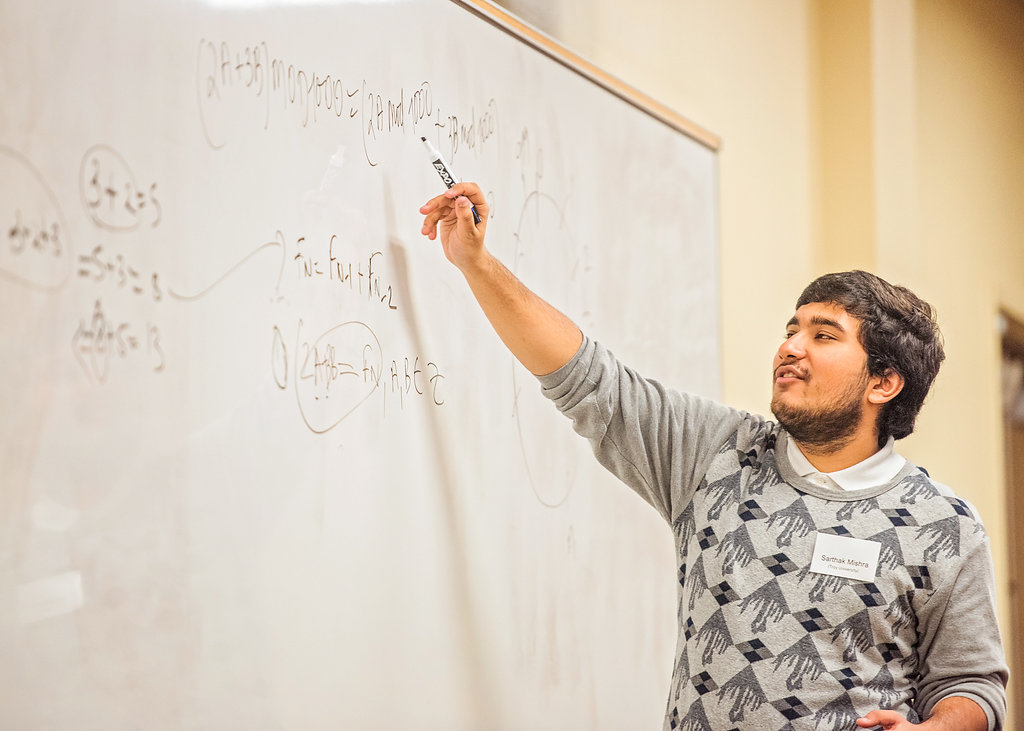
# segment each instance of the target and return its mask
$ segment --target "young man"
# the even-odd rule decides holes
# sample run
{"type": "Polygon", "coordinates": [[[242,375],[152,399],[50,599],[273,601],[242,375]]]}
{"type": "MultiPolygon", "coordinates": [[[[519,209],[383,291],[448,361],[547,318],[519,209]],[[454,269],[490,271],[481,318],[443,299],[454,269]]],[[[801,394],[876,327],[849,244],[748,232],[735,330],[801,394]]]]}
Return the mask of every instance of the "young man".
{"type": "Polygon", "coordinates": [[[460,184],[422,206],[425,235],[436,239],[438,226],[445,255],[462,273],[505,346],[540,380],[544,392],[591,442],[598,460],[649,502],[667,521],[675,534],[680,580],[677,654],[664,728],[668,730],[918,728],[945,731],[982,731],[1003,727],[1007,673],[994,612],[992,564],[983,527],[970,506],[894,451],[893,441],[908,435],[944,356],[931,308],[910,292],[862,271],[824,276],[803,292],[773,362],[772,422],[661,386],[634,373],[523,285],[484,248],[488,206],[476,184],[460,184]],[[483,219],[474,225],[471,204],[483,219]]]}

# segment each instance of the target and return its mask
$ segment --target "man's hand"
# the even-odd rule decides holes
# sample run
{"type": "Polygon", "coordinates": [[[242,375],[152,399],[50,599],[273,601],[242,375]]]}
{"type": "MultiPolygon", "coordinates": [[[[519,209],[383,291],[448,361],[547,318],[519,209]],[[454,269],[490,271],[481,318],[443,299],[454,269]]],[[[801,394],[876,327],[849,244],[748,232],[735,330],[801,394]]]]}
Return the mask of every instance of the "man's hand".
{"type": "Polygon", "coordinates": [[[484,256],[484,240],[490,209],[480,188],[475,183],[458,183],[440,195],[430,200],[419,209],[425,217],[421,232],[432,240],[436,239],[439,228],[442,247],[448,260],[462,271],[478,265],[484,256]],[[472,214],[472,207],[476,208],[481,220],[479,224],[475,223],[472,214]]]}
{"type": "Polygon", "coordinates": [[[927,720],[919,724],[910,723],[904,716],[895,711],[877,710],[856,721],[858,728],[880,728],[884,731],[908,731],[912,729],[929,729],[933,731],[988,731],[988,719],[984,710],[973,700],[960,696],[951,696],[938,702],[927,720]]]}
{"type": "Polygon", "coordinates": [[[858,727],[870,729],[880,728],[884,731],[903,731],[921,727],[917,724],[910,723],[902,714],[894,711],[881,710],[875,710],[856,721],[858,727]]]}

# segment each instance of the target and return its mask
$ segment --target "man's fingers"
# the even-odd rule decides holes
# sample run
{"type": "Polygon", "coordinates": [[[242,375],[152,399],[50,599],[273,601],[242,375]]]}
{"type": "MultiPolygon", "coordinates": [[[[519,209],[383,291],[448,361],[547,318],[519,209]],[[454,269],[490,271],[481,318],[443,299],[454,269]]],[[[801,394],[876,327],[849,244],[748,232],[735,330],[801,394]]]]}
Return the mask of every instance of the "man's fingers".
{"type": "Polygon", "coordinates": [[[456,199],[460,196],[465,196],[476,209],[482,219],[486,219],[489,208],[486,197],[482,191],[476,183],[468,182],[456,184],[447,190],[443,195],[450,199],[456,199]]]}
{"type": "Polygon", "coordinates": [[[473,216],[472,210],[473,206],[468,198],[463,195],[455,199],[455,210],[457,218],[457,224],[463,236],[472,237],[477,233],[476,226],[473,216]]]}
{"type": "Polygon", "coordinates": [[[475,205],[486,204],[486,199],[483,194],[478,185],[474,183],[458,183],[447,189],[442,193],[428,200],[424,205],[419,208],[420,212],[426,214],[438,208],[450,204],[454,199],[464,195],[475,205]]]}
{"type": "Polygon", "coordinates": [[[425,215],[433,212],[440,208],[452,205],[453,201],[461,196],[465,196],[483,217],[482,207],[485,211],[488,207],[486,197],[477,184],[473,183],[457,183],[439,195],[431,198],[418,210],[425,215]]]}
{"type": "Polygon", "coordinates": [[[894,711],[880,710],[876,710],[869,713],[856,721],[858,727],[871,729],[876,728],[889,729],[906,720],[904,716],[894,711]]]}
{"type": "Polygon", "coordinates": [[[449,194],[452,189],[447,189],[446,191],[428,200],[424,205],[420,207],[419,211],[424,214],[428,214],[440,208],[445,208],[451,205],[453,196],[449,194]]]}
{"type": "Polygon", "coordinates": [[[458,183],[428,201],[418,209],[424,217],[421,233],[432,240],[436,239],[438,224],[443,222],[466,227],[465,234],[479,234],[483,231],[473,220],[471,208],[475,208],[485,227],[489,211],[486,198],[476,183],[458,183]],[[468,218],[468,223],[464,222],[464,216],[468,218]]]}
{"type": "Polygon", "coordinates": [[[463,195],[470,199],[474,204],[485,202],[482,191],[476,183],[468,182],[460,182],[447,189],[444,195],[450,198],[457,197],[463,195]]]}
{"type": "Polygon", "coordinates": [[[442,193],[428,200],[424,205],[419,208],[420,212],[426,214],[436,209],[440,206],[448,205],[449,199],[446,193],[442,193]]]}
{"type": "Polygon", "coordinates": [[[425,235],[429,235],[432,240],[436,232],[436,227],[441,220],[454,214],[453,207],[455,203],[442,195],[426,204],[420,208],[420,212],[425,214],[423,225],[421,231],[425,235]]]}

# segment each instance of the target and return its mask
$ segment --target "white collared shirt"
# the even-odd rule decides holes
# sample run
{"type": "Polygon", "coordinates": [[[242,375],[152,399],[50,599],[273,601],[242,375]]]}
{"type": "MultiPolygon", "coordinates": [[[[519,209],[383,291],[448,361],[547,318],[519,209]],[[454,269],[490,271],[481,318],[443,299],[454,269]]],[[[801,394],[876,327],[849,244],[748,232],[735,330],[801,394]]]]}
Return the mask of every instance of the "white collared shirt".
{"type": "Polygon", "coordinates": [[[876,453],[855,465],[830,473],[821,473],[807,459],[792,438],[787,440],[787,458],[798,475],[824,487],[839,488],[850,491],[873,487],[884,484],[895,477],[906,464],[905,458],[895,452],[894,438],[890,436],[885,445],[876,453]]]}

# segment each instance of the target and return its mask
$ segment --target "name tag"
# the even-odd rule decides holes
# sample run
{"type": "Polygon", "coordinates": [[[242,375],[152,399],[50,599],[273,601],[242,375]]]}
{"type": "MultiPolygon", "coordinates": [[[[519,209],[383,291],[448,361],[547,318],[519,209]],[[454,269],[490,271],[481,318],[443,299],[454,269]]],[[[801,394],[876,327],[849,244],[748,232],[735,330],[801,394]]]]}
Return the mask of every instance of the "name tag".
{"type": "Polygon", "coordinates": [[[876,574],[881,545],[877,542],[853,538],[818,533],[814,549],[814,554],[810,567],[811,572],[854,579],[861,581],[874,581],[876,574]]]}

